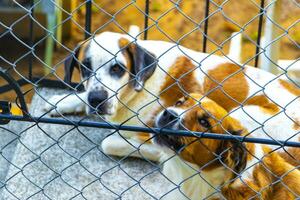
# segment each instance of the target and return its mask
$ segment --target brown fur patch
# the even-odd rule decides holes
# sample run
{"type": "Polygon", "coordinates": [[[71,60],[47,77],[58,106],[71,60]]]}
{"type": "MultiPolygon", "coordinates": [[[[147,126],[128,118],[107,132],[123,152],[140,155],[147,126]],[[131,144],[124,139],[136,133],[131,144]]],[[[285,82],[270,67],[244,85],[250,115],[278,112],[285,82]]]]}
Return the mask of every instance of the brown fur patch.
{"type": "MultiPolygon", "coordinates": [[[[81,68],[84,66],[82,66],[83,62],[86,57],[86,53],[90,44],[90,41],[86,41],[88,40],[84,41],[83,41],[78,44],[79,48],[79,51],[77,56],[77,60],[79,61],[76,66],[77,66],[79,71],[81,75],[81,77],[84,73],[85,69],[81,68]]],[[[87,86],[88,86],[90,81],[89,80],[88,78],[86,82],[87,86]]],[[[88,67],[87,65],[86,67],[88,67]]]]}
{"type": "Polygon", "coordinates": [[[277,152],[272,152],[271,149],[264,145],[263,150],[266,156],[262,160],[262,164],[258,164],[254,167],[252,179],[244,181],[246,182],[239,186],[233,186],[229,184],[222,188],[222,194],[228,199],[236,200],[243,199],[247,199],[252,198],[259,193],[261,199],[269,200],[280,199],[295,199],[294,193],[298,195],[300,194],[299,184],[300,186],[300,171],[296,169],[291,165],[284,160],[277,152]]]}
{"type": "MultiPolygon", "coordinates": [[[[286,192],[287,197],[289,196],[294,198],[284,198],[285,199],[293,199],[295,198],[292,193],[291,191],[296,194],[300,196],[300,187],[299,189],[300,181],[300,171],[297,169],[283,158],[282,158],[280,154],[271,150],[268,146],[264,146],[264,152],[268,154],[267,155],[263,160],[263,162],[266,166],[271,172],[274,175],[281,178],[282,179],[279,184],[276,185],[277,187],[275,191],[274,191],[276,196],[278,195],[282,195],[286,192]],[[284,189],[288,189],[289,190],[284,190],[284,189]]],[[[292,148],[295,149],[297,148],[292,148]]]]}
{"type": "Polygon", "coordinates": [[[91,41],[85,41],[80,43],[79,42],[80,50],[78,56],[77,60],[78,59],[81,63],[83,61],[86,56],[85,54],[86,54],[87,47],[89,46],[90,42],[91,41]]]}
{"type": "MultiPolygon", "coordinates": [[[[243,169],[246,164],[247,155],[245,150],[242,146],[244,145],[236,141],[224,141],[200,138],[188,137],[181,137],[180,141],[184,144],[185,148],[178,154],[185,160],[195,164],[202,168],[202,170],[207,171],[224,165],[217,158],[219,154],[222,154],[222,161],[230,168],[238,173],[243,169]]],[[[197,106],[197,100],[202,99],[203,95],[191,93],[189,97],[185,98],[180,105],[176,105],[175,107],[186,111],[182,119],[182,123],[185,128],[191,131],[202,132],[208,132],[220,134],[226,134],[225,130],[236,135],[245,135],[246,131],[237,120],[229,116],[226,110],[208,98],[204,98],[201,102],[201,106],[197,106]],[[199,122],[199,118],[205,118],[209,123],[211,127],[207,131],[207,127],[203,127],[199,122]]],[[[246,147],[250,152],[254,152],[253,144],[246,147]]]]}
{"type": "Polygon", "coordinates": [[[248,96],[249,92],[249,86],[246,78],[243,72],[240,67],[234,64],[230,63],[226,63],[220,65],[212,70],[208,71],[208,77],[206,77],[204,81],[203,88],[204,94],[208,93],[207,97],[213,100],[224,108],[228,111],[236,107],[240,106],[240,104],[249,105],[253,105],[260,106],[262,110],[270,114],[276,114],[279,110],[278,106],[270,101],[265,95],[260,95],[252,97],[246,100],[248,96]]]}
{"type": "MultiPolygon", "coordinates": [[[[180,98],[186,94],[193,93],[193,92],[197,93],[201,92],[201,87],[198,82],[195,76],[194,71],[195,67],[191,61],[191,60],[184,56],[177,58],[173,65],[169,68],[168,73],[163,84],[160,89],[160,99],[164,107],[173,106],[178,100],[180,98]]],[[[155,116],[164,108],[162,106],[160,109],[156,110],[152,113],[153,119],[149,122],[146,123],[149,125],[153,125],[155,116]]],[[[148,140],[150,136],[149,134],[138,134],[138,138],[143,141],[148,140]]]]}
{"type": "MultiPolygon", "coordinates": [[[[249,162],[253,159],[257,159],[252,155],[255,155],[255,144],[253,143],[245,143],[245,145],[247,149],[248,154],[247,155],[247,162],[249,162]]],[[[244,134],[245,136],[245,133],[244,134]]]]}
{"type": "MultiPolygon", "coordinates": [[[[145,143],[152,143],[151,139],[151,135],[149,133],[139,132],[139,135],[138,133],[137,137],[139,140],[144,142],[145,143]]],[[[147,127],[154,127],[154,119],[149,122],[147,122],[147,127]]],[[[159,112],[155,112],[154,116],[156,116],[158,113],[159,112]]]]}
{"type": "Polygon", "coordinates": [[[186,94],[194,92],[197,93],[201,92],[201,87],[198,82],[195,76],[194,71],[196,67],[192,64],[191,60],[186,57],[179,57],[175,62],[170,68],[166,77],[165,81],[162,85],[160,90],[161,96],[160,94],[160,99],[164,104],[164,106],[171,106],[175,104],[177,100],[186,94]]]}
{"type": "Polygon", "coordinates": [[[280,152],[281,157],[282,157],[288,162],[292,165],[297,166],[299,166],[300,164],[300,148],[294,147],[288,147],[290,148],[286,148],[286,152],[280,152]]]}
{"type": "Polygon", "coordinates": [[[124,38],[120,38],[118,42],[119,47],[122,49],[128,47],[128,46],[130,43],[130,41],[128,39],[124,38]]]}
{"type": "Polygon", "coordinates": [[[120,48],[121,50],[122,48],[122,52],[126,60],[126,62],[127,66],[126,66],[129,72],[133,71],[132,70],[132,63],[133,65],[132,56],[128,51],[128,47],[129,49],[131,45],[130,46],[130,41],[128,39],[122,38],[120,40],[119,38],[118,44],[120,48]]]}
{"type": "Polygon", "coordinates": [[[259,96],[254,96],[246,100],[245,104],[243,105],[253,105],[260,106],[261,109],[265,112],[273,115],[279,112],[280,110],[278,106],[270,101],[265,95],[257,95],[259,96]]]}
{"type": "Polygon", "coordinates": [[[300,130],[300,122],[299,121],[295,121],[297,122],[293,124],[293,129],[296,130],[300,130]]]}
{"type": "Polygon", "coordinates": [[[208,71],[208,77],[205,78],[203,85],[203,91],[205,96],[208,92],[209,94],[206,96],[213,100],[224,108],[228,111],[238,106],[246,99],[248,95],[249,89],[248,83],[244,74],[240,67],[234,64],[230,63],[226,63],[220,65],[214,69],[208,71]],[[214,90],[211,92],[209,91],[214,90]]]}
{"type": "Polygon", "coordinates": [[[297,96],[300,96],[300,91],[299,87],[298,87],[294,84],[291,82],[286,81],[281,79],[279,79],[279,83],[286,89],[291,93],[297,96]]]}

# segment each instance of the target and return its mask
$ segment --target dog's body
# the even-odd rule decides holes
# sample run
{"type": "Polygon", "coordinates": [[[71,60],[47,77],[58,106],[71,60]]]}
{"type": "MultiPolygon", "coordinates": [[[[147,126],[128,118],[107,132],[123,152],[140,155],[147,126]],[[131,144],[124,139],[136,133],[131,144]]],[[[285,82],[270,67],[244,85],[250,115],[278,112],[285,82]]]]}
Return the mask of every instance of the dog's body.
{"type": "MultiPolygon", "coordinates": [[[[228,111],[234,117],[243,118],[242,123],[250,132],[255,130],[256,136],[269,137],[257,128],[258,124],[273,116],[272,120],[266,122],[264,128],[270,136],[281,140],[298,141],[298,137],[291,137],[299,131],[300,111],[299,101],[296,100],[289,104],[292,100],[296,99],[300,92],[291,84],[278,79],[270,73],[248,66],[242,68],[229,62],[227,58],[193,51],[175,44],[161,41],[146,41],[138,40],[132,43],[133,39],[123,34],[104,32],[82,45],[81,49],[76,54],[76,59],[84,64],[79,64],[86,93],[56,96],[49,100],[52,105],[48,104],[46,108],[52,115],[57,115],[57,111],[62,114],[85,111],[89,113],[92,106],[94,111],[104,117],[111,122],[129,125],[153,125],[153,119],[158,112],[164,108],[174,104],[180,96],[193,92],[205,94],[228,111]],[[285,117],[285,113],[277,114],[288,104],[286,111],[289,117],[285,117]],[[181,57],[185,55],[189,56],[191,60],[181,57]],[[242,108],[238,108],[241,104],[247,105],[242,108]],[[251,116],[255,116],[255,120],[251,120],[251,116]],[[285,130],[285,134],[281,134],[281,130],[285,130]],[[54,104],[57,109],[52,109],[54,104]],[[122,70],[120,66],[127,69],[122,70]],[[250,114],[245,114],[244,110],[250,114]]],[[[144,157],[157,161],[160,157],[156,146],[150,143],[144,143],[149,139],[149,135],[137,135],[131,132],[122,132],[132,145],[130,145],[118,136],[111,136],[104,140],[102,146],[105,153],[121,156],[125,156],[131,153],[132,156],[144,157]],[[139,147],[139,153],[135,147],[139,147]]],[[[70,65],[75,65],[73,59],[70,65]]]]}
{"type": "MultiPolygon", "coordinates": [[[[238,141],[219,141],[199,138],[158,135],[154,140],[158,144],[163,147],[164,151],[162,159],[164,164],[163,173],[176,185],[181,187],[169,193],[166,197],[173,200],[192,199],[226,199],[230,200],[251,199],[262,199],[266,200],[283,199],[294,199],[300,196],[300,171],[283,158],[280,153],[271,150],[271,148],[265,145],[248,143],[244,144],[238,141]]],[[[248,134],[247,130],[243,127],[239,121],[233,118],[221,107],[213,101],[198,94],[190,94],[190,96],[181,100],[174,106],[170,107],[159,114],[156,121],[156,126],[160,128],[166,127],[170,129],[177,130],[185,129],[193,131],[202,132],[207,131],[219,134],[226,134],[239,135],[244,136],[248,134]]]]}

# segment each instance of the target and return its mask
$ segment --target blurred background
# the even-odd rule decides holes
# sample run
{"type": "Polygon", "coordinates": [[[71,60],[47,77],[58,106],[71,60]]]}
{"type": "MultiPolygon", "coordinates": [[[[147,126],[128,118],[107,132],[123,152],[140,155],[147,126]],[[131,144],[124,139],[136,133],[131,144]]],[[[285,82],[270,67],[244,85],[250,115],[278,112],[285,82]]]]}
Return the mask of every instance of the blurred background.
{"type": "MultiPolygon", "coordinates": [[[[69,53],[69,49],[73,49],[79,41],[84,40],[85,30],[85,7],[86,1],[80,0],[0,0],[0,66],[16,80],[28,77],[29,65],[32,65],[32,75],[40,77],[58,80],[63,77],[63,61],[69,53]],[[33,31],[33,38],[30,38],[30,31],[33,31]],[[34,19],[31,25],[30,18],[34,19]],[[34,10],[34,14],[29,13],[34,10]]],[[[254,59],[256,55],[256,41],[258,37],[258,26],[261,0],[211,0],[209,7],[207,53],[212,53],[224,56],[234,53],[233,58],[243,64],[254,65],[254,59]]],[[[264,59],[260,59],[259,67],[277,74],[282,74],[287,67],[290,76],[297,82],[300,77],[299,60],[300,54],[300,13],[299,0],[285,0],[271,1],[265,0],[265,14],[263,20],[262,43],[270,49],[274,50],[275,60],[283,69],[264,68],[264,59]]],[[[203,44],[204,16],[206,0],[184,0],[180,1],[164,0],[150,0],[148,39],[175,42],[192,49],[202,52],[203,44]]],[[[104,31],[127,32],[130,25],[138,25],[143,32],[145,0],[132,1],[128,0],[92,0],[92,14],[91,33],[96,34],[104,31]]],[[[27,102],[29,103],[34,92],[33,85],[27,85],[22,87],[27,102]]],[[[13,91],[1,94],[1,100],[7,100],[12,101],[16,98],[13,91]]],[[[78,72],[74,72],[74,81],[79,80],[78,72]]],[[[0,78],[0,87],[7,83],[0,78]]]]}

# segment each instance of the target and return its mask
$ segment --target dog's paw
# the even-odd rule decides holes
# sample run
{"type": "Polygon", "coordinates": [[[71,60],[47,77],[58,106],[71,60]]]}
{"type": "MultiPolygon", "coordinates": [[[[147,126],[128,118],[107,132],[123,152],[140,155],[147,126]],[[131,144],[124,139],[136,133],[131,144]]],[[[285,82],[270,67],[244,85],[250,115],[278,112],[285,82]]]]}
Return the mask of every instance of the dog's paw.
{"type": "Polygon", "coordinates": [[[55,95],[51,97],[44,106],[43,110],[46,112],[48,112],[50,116],[58,116],[62,114],[75,113],[77,108],[73,101],[71,97],[67,95],[55,95]]]}
{"type": "Polygon", "coordinates": [[[160,151],[161,151],[157,146],[153,144],[149,144],[133,139],[126,139],[121,137],[117,135],[110,135],[103,140],[101,145],[103,153],[107,155],[109,155],[121,157],[128,157],[126,156],[142,158],[147,160],[154,161],[156,162],[160,160],[160,151]]]}

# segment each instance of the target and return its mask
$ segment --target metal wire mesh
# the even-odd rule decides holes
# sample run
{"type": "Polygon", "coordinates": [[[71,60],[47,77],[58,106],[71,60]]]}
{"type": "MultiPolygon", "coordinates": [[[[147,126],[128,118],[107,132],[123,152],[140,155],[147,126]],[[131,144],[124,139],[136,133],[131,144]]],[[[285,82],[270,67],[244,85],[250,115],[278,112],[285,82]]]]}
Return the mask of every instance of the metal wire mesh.
{"type": "Polygon", "coordinates": [[[249,0],[244,2],[230,0],[174,1],[104,1],[90,0],[69,2],[57,0],[27,0],[0,1],[0,27],[0,38],[3,43],[0,66],[0,137],[0,199],[297,199],[300,195],[299,149],[300,105],[299,101],[300,91],[296,76],[290,74],[291,69],[299,65],[299,25],[300,3],[294,0],[262,1],[249,0]],[[229,54],[230,43],[241,35],[243,44],[241,60],[236,60],[229,54]],[[280,53],[291,62],[284,67],[268,53],[277,47],[281,45],[280,53]],[[260,70],[267,61],[273,74],[260,70]],[[135,32],[128,31],[131,24],[138,24],[140,29],[135,32]],[[268,40],[268,22],[273,27],[272,39],[268,40]],[[274,17],[275,10],[279,8],[281,16],[274,17]],[[9,46],[10,42],[15,42],[15,46],[9,46]]]}

